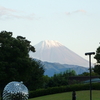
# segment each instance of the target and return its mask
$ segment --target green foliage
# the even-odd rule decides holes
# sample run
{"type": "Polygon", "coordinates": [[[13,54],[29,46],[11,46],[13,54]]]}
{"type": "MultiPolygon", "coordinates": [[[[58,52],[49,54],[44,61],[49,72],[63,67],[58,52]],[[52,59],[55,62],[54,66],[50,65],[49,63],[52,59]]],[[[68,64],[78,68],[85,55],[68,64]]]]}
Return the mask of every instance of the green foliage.
{"type": "MultiPolygon", "coordinates": [[[[53,87],[45,89],[39,89],[35,91],[30,91],[30,94],[29,98],[32,98],[41,96],[53,94],[66,92],[75,91],[88,90],[90,89],[90,84],[73,84],[75,85],[70,85],[57,87],[53,87]]],[[[92,90],[100,90],[100,86],[99,83],[93,83],[92,86],[92,90]]]]}
{"type": "MultiPolygon", "coordinates": [[[[31,100],[73,100],[72,97],[72,91],[70,92],[59,93],[55,94],[49,95],[39,97],[28,99],[31,100]]],[[[90,100],[90,91],[88,90],[85,90],[81,91],[76,91],[76,100],[90,100]]],[[[92,93],[92,100],[100,100],[100,90],[93,90],[92,93]]]]}
{"type": "MultiPolygon", "coordinates": [[[[90,73],[88,72],[84,72],[81,74],[77,76],[90,76],[90,73]]],[[[92,71],[91,74],[91,76],[100,76],[98,74],[92,71]]]]}
{"type": "Polygon", "coordinates": [[[96,51],[96,54],[94,58],[96,59],[97,63],[99,63],[99,65],[95,65],[93,69],[95,73],[99,74],[100,76],[100,46],[99,46],[96,51]]]}
{"type": "Polygon", "coordinates": [[[30,58],[29,57],[29,51],[35,52],[35,48],[31,45],[30,44],[31,42],[26,39],[27,38],[20,36],[15,37],[17,38],[12,37],[12,32],[10,32],[2,31],[0,34],[0,89],[4,88],[4,87],[8,82],[15,81],[23,81],[28,87],[29,85],[29,89],[34,89],[32,88],[34,87],[30,87],[29,84],[30,82],[30,85],[34,84],[35,88],[34,88],[35,90],[38,86],[39,88],[40,83],[42,82],[42,79],[44,71],[42,64],[40,62],[36,62],[36,61],[30,58]],[[41,82],[40,81],[41,79],[41,82]]]}
{"type": "Polygon", "coordinates": [[[58,74],[54,74],[54,76],[50,77],[45,76],[44,78],[45,78],[44,88],[51,87],[61,86],[68,85],[68,80],[69,76],[76,76],[76,74],[74,70],[67,70],[64,72],[62,72],[58,74]]]}
{"type": "Polygon", "coordinates": [[[36,89],[44,87],[43,86],[43,76],[44,72],[43,65],[42,66],[41,61],[38,61],[32,60],[32,66],[33,66],[29,74],[30,78],[29,76],[29,80],[30,81],[26,82],[26,86],[31,90],[35,90],[36,89]]]}
{"type": "Polygon", "coordinates": [[[95,65],[94,69],[93,69],[95,73],[99,74],[100,76],[100,65],[95,65]]]}

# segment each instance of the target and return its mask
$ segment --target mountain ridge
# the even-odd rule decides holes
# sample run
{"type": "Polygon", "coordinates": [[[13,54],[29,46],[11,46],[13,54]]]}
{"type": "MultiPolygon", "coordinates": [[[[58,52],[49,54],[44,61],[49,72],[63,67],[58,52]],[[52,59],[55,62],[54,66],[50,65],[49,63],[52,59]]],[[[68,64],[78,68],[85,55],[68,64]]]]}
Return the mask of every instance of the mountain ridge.
{"type": "Polygon", "coordinates": [[[85,67],[89,67],[86,65],[88,65],[88,61],[83,58],[74,52],[63,45],[57,41],[51,40],[44,40],[46,41],[42,41],[35,45],[34,46],[36,50],[36,52],[34,53],[30,52],[29,55],[30,53],[30,57],[38,59],[42,61],[45,61],[49,62],[54,63],[66,64],[77,65],[85,67]]]}
{"type": "MultiPolygon", "coordinates": [[[[77,75],[81,74],[85,72],[89,72],[89,69],[85,67],[81,66],[73,65],[63,64],[57,63],[45,62],[41,61],[42,66],[43,64],[44,71],[45,69],[44,75],[48,75],[50,77],[54,75],[54,74],[58,74],[62,72],[65,72],[67,69],[69,71],[74,70],[77,75]]],[[[35,59],[33,60],[39,61],[41,60],[35,59]]]]}

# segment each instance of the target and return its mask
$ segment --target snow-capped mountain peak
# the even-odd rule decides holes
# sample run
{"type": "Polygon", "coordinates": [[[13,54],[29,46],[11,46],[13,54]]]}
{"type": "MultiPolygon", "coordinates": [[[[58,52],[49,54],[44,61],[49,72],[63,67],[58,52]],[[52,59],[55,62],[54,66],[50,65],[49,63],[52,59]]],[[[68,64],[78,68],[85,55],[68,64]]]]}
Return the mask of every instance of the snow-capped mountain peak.
{"type": "Polygon", "coordinates": [[[44,40],[46,41],[41,41],[41,42],[35,45],[34,46],[36,50],[36,52],[34,53],[30,52],[29,55],[30,53],[30,57],[38,59],[42,61],[45,61],[55,63],[65,64],[76,65],[87,67],[88,61],[84,59],[80,56],[63,45],[57,41],[51,40],[44,40]]]}
{"type": "Polygon", "coordinates": [[[63,45],[61,44],[57,41],[51,40],[44,40],[46,41],[41,41],[40,44],[42,44],[42,47],[46,47],[44,46],[51,47],[57,47],[63,45]]]}

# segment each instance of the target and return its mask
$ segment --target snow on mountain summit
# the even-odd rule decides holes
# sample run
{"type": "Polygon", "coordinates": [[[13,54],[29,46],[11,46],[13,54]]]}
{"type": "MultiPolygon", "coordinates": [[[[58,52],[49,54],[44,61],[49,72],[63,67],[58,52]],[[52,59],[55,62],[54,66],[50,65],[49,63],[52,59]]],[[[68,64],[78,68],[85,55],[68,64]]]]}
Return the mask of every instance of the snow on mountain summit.
{"type": "Polygon", "coordinates": [[[46,47],[44,46],[51,47],[57,47],[63,45],[61,44],[57,41],[51,40],[44,40],[46,41],[42,41],[41,40],[40,45],[42,44],[42,47],[46,47]]]}
{"type": "Polygon", "coordinates": [[[46,41],[41,41],[41,42],[35,45],[34,45],[36,52],[34,53],[30,52],[29,55],[30,53],[30,57],[41,60],[41,61],[45,61],[55,63],[53,62],[63,64],[77,65],[87,67],[88,61],[84,59],[69,49],[57,41],[51,40],[44,40],[46,41]]]}

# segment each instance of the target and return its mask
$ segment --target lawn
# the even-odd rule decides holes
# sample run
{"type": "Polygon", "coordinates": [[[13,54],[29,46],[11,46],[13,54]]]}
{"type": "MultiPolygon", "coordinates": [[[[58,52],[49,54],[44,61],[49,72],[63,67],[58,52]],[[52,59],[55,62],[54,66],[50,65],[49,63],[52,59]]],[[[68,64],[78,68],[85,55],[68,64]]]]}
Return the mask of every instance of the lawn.
{"type": "MultiPolygon", "coordinates": [[[[30,99],[28,100],[72,100],[72,92],[64,92],[66,93],[61,93],[50,95],[43,96],[30,99]]],[[[76,100],[90,100],[90,91],[76,91],[76,100]]],[[[93,90],[92,93],[92,100],[100,100],[100,90],[93,90]]]]}

